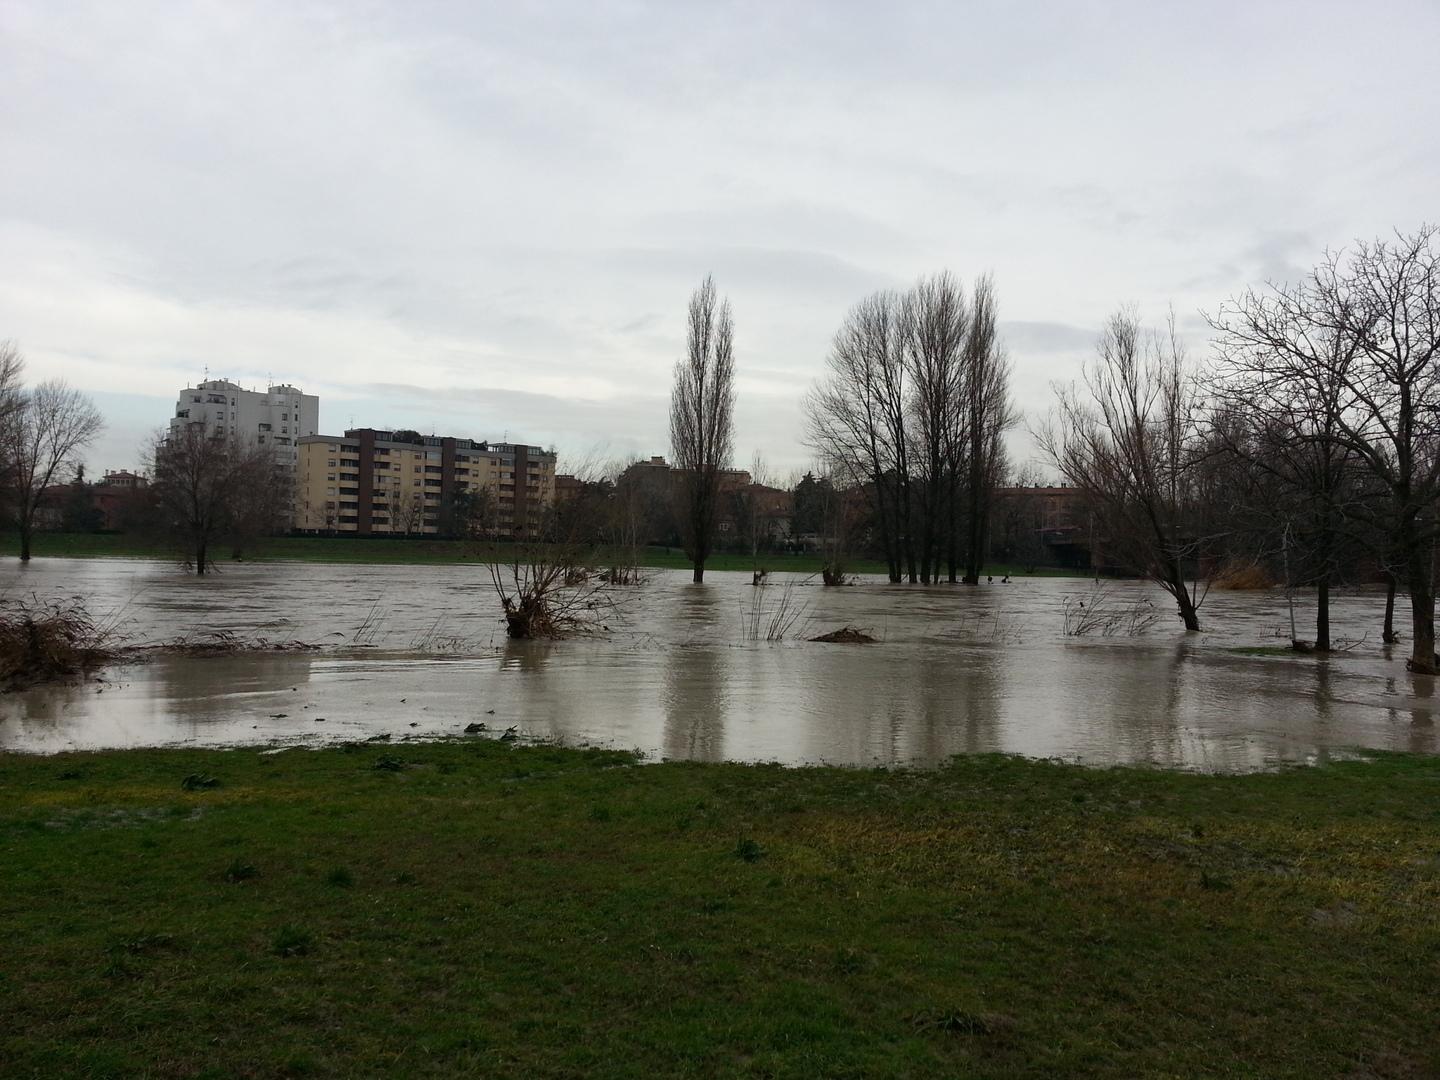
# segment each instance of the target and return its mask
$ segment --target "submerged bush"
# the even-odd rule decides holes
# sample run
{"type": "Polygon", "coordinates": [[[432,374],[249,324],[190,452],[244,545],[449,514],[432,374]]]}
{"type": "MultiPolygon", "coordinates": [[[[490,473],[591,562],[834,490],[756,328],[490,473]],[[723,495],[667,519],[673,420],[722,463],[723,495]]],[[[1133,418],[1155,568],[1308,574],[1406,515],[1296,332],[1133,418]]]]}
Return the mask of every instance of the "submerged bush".
{"type": "Polygon", "coordinates": [[[111,644],[112,628],[95,621],[78,598],[42,601],[33,596],[28,600],[0,602],[0,690],[14,690],[41,683],[85,676],[112,659],[116,653],[111,644]]]}

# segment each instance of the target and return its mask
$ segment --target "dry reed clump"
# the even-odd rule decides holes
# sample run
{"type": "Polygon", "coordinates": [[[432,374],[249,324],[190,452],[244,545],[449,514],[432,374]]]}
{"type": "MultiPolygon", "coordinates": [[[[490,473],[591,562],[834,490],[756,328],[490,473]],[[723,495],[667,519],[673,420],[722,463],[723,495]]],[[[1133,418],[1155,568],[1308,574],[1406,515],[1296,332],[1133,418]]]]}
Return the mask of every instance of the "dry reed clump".
{"type": "Polygon", "coordinates": [[[862,644],[876,643],[877,639],[856,627],[846,626],[829,633],[810,638],[811,642],[862,644]]]}
{"type": "Polygon", "coordinates": [[[85,676],[115,658],[117,651],[112,642],[113,628],[93,619],[79,599],[41,601],[33,596],[29,601],[6,602],[0,610],[0,691],[10,691],[46,682],[85,676]]]}
{"type": "Polygon", "coordinates": [[[1146,598],[1131,602],[1119,601],[1105,586],[1092,589],[1085,597],[1066,597],[1062,599],[1063,619],[1063,631],[1066,636],[1139,637],[1149,630],[1158,617],[1151,602],[1146,598]]]}
{"type": "Polygon", "coordinates": [[[778,642],[802,632],[809,621],[809,605],[798,601],[794,592],[794,580],[787,582],[776,598],[769,598],[765,588],[758,588],[753,592],[749,606],[741,605],[742,622],[741,635],[743,641],[757,641],[778,642]]]}
{"type": "Polygon", "coordinates": [[[1277,584],[1275,578],[1260,564],[1254,561],[1246,563],[1233,562],[1225,564],[1218,572],[1212,580],[1214,587],[1230,591],[1254,591],[1270,589],[1277,584]]]}

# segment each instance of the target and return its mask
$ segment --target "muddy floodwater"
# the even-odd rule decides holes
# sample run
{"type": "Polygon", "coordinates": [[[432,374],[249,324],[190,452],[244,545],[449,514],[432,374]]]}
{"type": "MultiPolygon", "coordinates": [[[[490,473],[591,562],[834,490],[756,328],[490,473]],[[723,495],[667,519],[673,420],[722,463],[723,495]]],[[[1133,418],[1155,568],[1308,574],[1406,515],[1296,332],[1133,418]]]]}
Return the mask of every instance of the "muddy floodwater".
{"type": "MultiPolygon", "coordinates": [[[[1090,581],[1029,577],[974,588],[894,586],[876,579],[829,590],[800,577],[755,589],[748,574],[712,573],[697,587],[686,572],[652,571],[644,586],[616,591],[624,607],[604,615],[608,631],[559,642],[507,642],[488,573],[480,566],[343,566],[291,563],[236,565],[201,580],[151,560],[52,560],[0,563],[0,591],[7,595],[79,596],[131,641],[158,641],[215,630],[322,645],[321,650],[200,658],[166,655],[109,668],[98,681],[0,695],[0,748],[27,751],[189,744],[281,743],[455,735],[472,722],[530,737],[639,749],[654,758],[863,764],[931,764],[958,753],[998,751],[1098,763],[1139,762],[1206,770],[1254,770],[1364,747],[1436,751],[1434,680],[1406,675],[1402,652],[1378,644],[1383,597],[1365,590],[1339,596],[1334,606],[1335,636],[1358,644],[1329,658],[1268,654],[1289,637],[1284,593],[1211,593],[1202,610],[1203,633],[1185,635],[1163,593],[1138,583],[1110,584],[1110,606],[1150,602],[1160,617],[1141,636],[1066,635],[1063,604],[1089,595],[1090,581]],[[781,643],[748,640],[758,603],[761,634],[786,603],[801,614],[781,643]],[[864,628],[879,641],[866,646],[801,640],[847,625],[864,628]]],[[[1301,637],[1312,614],[1310,597],[1301,596],[1301,637]]]]}

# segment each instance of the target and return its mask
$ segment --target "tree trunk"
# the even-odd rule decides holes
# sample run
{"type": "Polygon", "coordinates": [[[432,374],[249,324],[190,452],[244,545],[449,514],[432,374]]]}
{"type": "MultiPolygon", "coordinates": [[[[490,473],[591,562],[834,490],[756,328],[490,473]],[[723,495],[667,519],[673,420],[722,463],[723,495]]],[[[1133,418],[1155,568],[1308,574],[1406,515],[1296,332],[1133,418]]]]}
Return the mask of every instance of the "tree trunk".
{"type": "Polygon", "coordinates": [[[1386,644],[1394,644],[1397,640],[1394,630],[1394,612],[1397,583],[1393,572],[1386,571],[1387,588],[1386,601],[1382,634],[1382,641],[1386,644]]]}
{"type": "Polygon", "coordinates": [[[196,571],[197,575],[204,575],[207,571],[207,546],[205,540],[199,540],[196,544],[196,571]]]}
{"type": "Polygon", "coordinates": [[[1161,583],[1177,602],[1178,611],[1187,632],[1198,632],[1200,628],[1197,609],[1183,577],[1176,573],[1172,576],[1168,575],[1161,583]]]}
{"type": "Polygon", "coordinates": [[[23,563],[31,560],[32,537],[30,524],[23,517],[23,510],[22,517],[19,523],[20,539],[20,559],[23,563]]]}
{"type": "Polygon", "coordinates": [[[703,583],[704,573],[705,559],[702,557],[695,560],[693,568],[692,583],[703,583]]]}
{"type": "Polygon", "coordinates": [[[1422,545],[1411,543],[1407,559],[1408,576],[1412,621],[1412,650],[1407,666],[1411,671],[1424,674],[1436,674],[1434,618],[1434,602],[1428,553],[1422,550],[1422,545]]]}
{"type": "Polygon", "coordinates": [[[1331,651],[1329,608],[1330,588],[1328,576],[1321,578],[1318,585],[1315,650],[1326,652],[1331,651]]]}

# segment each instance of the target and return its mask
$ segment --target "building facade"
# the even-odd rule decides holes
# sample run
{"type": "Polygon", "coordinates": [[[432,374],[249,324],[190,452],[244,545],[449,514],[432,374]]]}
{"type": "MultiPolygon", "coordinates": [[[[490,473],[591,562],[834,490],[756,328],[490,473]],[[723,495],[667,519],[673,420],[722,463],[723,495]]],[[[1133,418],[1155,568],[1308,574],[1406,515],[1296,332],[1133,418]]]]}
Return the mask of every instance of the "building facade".
{"type": "Polygon", "coordinates": [[[101,528],[112,531],[122,530],[127,524],[132,507],[143,494],[148,485],[148,477],[126,470],[112,471],[107,469],[102,478],[94,483],[91,488],[93,503],[100,516],[101,528]]]}
{"type": "Polygon", "coordinates": [[[298,388],[285,384],[270,386],[263,392],[247,390],[228,380],[206,380],[181,391],[170,426],[172,431],[186,424],[203,424],[207,433],[215,436],[236,437],[272,448],[277,464],[293,471],[298,460],[298,439],[316,434],[318,430],[318,396],[304,394],[298,388]]]}
{"type": "Polygon", "coordinates": [[[294,526],[302,531],[367,535],[478,535],[523,539],[538,535],[542,512],[555,501],[555,452],[519,443],[491,443],[456,437],[422,436],[415,432],[350,429],[343,436],[313,435],[299,438],[294,526]]]}

